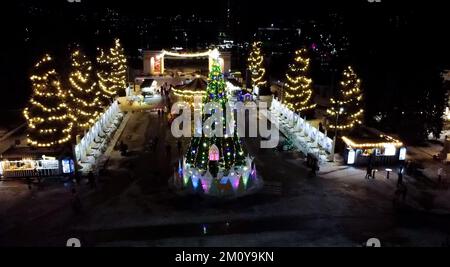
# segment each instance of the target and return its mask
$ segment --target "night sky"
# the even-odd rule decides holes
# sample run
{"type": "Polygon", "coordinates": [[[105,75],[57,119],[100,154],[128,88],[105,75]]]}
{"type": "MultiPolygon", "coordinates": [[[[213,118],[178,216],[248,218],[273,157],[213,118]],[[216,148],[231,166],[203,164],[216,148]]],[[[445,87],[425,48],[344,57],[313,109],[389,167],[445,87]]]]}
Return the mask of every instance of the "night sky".
{"type": "MultiPolygon", "coordinates": [[[[197,1],[148,1],[138,0],[116,1],[90,1],[82,0],[82,4],[69,4],[66,0],[40,1],[25,0],[8,3],[6,7],[1,9],[3,47],[1,54],[1,76],[0,80],[2,96],[0,102],[0,109],[21,108],[28,97],[30,92],[28,78],[32,65],[42,53],[49,51],[57,55],[64,55],[69,45],[75,42],[79,42],[90,50],[116,36],[93,37],[92,32],[100,13],[109,8],[120,11],[120,16],[129,20],[138,21],[145,18],[152,19],[157,16],[164,17],[172,17],[176,15],[218,18],[217,31],[223,28],[227,6],[232,7],[233,22],[240,21],[239,25],[234,26],[235,35],[250,41],[259,26],[267,26],[274,22],[278,25],[288,26],[298,21],[326,20],[331,12],[344,16],[345,28],[351,43],[350,60],[366,69],[377,69],[386,64],[400,69],[415,63],[427,61],[440,68],[448,67],[449,61],[448,42],[445,36],[449,30],[448,14],[442,1],[389,1],[383,0],[383,4],[368,4],[366,0],[343,1],[290,1],[286,0],[268,1],[239,1],[235,0],[197,1]],[[40,14],[35,17],[30,15],[29,8],[36,8],[40,14]],[[86,17],[81,24],[79,21],[81,14],[86,17]],[[32,32],[27,32],[27,25],[32,25],[32,32]]],[[[133,29],[127,29],[125,36],[121,36],[128,53],[133,55],[141,45],[133,35],[133,29]]],[[[163,37],[169,33],[163,30],[167,25],[159,25],[161,29],[151,33],[163,37]]],[[[201,37],[203,30],[216,30],[216,29],[196,29],[201,37]]],[[[64,60],[60,60],[61,69],[65,66],[64,60]]],[[[383,73],[383,77],[387,77],[393,73],[383,73]]]]}

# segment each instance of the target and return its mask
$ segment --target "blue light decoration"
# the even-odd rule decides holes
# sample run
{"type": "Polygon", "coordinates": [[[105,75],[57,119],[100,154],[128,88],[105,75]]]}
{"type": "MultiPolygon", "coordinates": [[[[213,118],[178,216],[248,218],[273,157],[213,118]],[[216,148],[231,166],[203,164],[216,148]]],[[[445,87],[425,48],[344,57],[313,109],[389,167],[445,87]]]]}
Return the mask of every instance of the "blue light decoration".
{"type": "Polygon", "coordinates": [[[62,168],[63,174],[71,174],[75,172],[74,161],[71,159],[63,159],[62,162],[62,168]]]}
{"type": "Polygon", "coordinates": [[[192,179],[192,182],[194,189],[197,189],[199,184],[199,178],[197,178],[194,174],[191,179],[192,179]]]}

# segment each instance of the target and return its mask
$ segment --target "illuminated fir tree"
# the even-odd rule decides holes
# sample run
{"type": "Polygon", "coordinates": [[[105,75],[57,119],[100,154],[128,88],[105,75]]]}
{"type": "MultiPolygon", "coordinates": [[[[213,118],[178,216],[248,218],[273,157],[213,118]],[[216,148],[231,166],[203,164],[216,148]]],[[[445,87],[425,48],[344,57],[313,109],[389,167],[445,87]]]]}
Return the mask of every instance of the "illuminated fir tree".
{"type": "Polygon", "coordinates": [[[316,105],[312,102],[312,81],[309,77],[309,72],[310,60],[307,54],[307,49],[300,49],[295,52],[294,61],[289,67],[288,71],[286,74],[287,81],[286,82],[286,86],[284,89],[285,94],[284,101],[288,108],[300,114],[302,114],[310,110],[314,109],[316,105]]]}
{"type": "Polygon", "coordinates": [[[251,73],[251,84],[252,88],[258,87],[259,88],[263,88],[266,84],[265,76],[264,59],[262,52],[261,45],[262,47],[262,43],[258,41],[253,43],[251,49],[248,59],[248,68],[251,73]]]}
{"type": "Polygon", "coordinates": [[[343,78],[340,84],[340,90],[336,99],[331,98],[331,107],[327,110],[327,114],[329,123],[328,128],[335,129],[336,124],[338,130],[349,130],[362,123],[363,112],[362,92],[360,86],[361,82],[352,68],[349,66],[343,71],[343,78]],[[337,124],[335,123],[337,118],[337,124]]]}
{"type": "MultiPolygon", "coordinates": [[[[209,169],[214,176],[219,167],[228,170],[234,165],[237,166],[241,166],[245,164],[245,157],[240,138],[237,135],[237,131],[234,131],[234,136],[227,136],[226,122],[225,119],[220,127],[223,127],[223,137],[207,137],[202,133],[202,137],[193,137],[189,148],[186,155],[186,163],[191,165],[193,167],[203,170],[209,169]],[[211,161],[209,156],[210,156],[211,149],[217,149],[218,151],[218,161],[211,161]]],[[[226,96],[225,87],[226,86],[220,66],[217,60],[214,60],[208,79],[208,84],[203,102],[216,102],[222,107],[225,117],[225,108],[228,101],[226,96]]],[[[203,115],[203,123],[207,118],[211,115],[203,115]]]]}
{"type": "Polygon", "coordinates": [[[35,66],[31,80],[33,92],[32,96],[28,105],[25,109],[23,113],[27,121],[28,127],[28,142],[31,146],[38,147],[54,147],[70,141],[73,123],[69,116],[69,109],[66,103],[66,95],[61,87],[60,79],[53,66],[53,59],[47,54],[35,66]]]}
{"type": "Polygon", "coordinates": [[[82,131],[87,129],[94,124],[99,114],[101,104],[100,103],[100,92],[96,83],[92,76],[92,63],[83,52],[77,50],[72,52],[71,57],[71,71],[69,75],[69,80],[68,84],[69,94],[68,103],[70,110],[70,115],[77,129],[82,131]]]}
{"type": "Polygon", "coordinates": [[[112,66],[111,69],[110,78],[112,85],[111,91],[113,91],[117,94],[120,90],[124,91],[127,85],[127,61],[125,55],[124,50],[120,43],[120,39],[116,39],[114,43],[114,47],[110,49],[110,52],[108,56],[108,60],[112,66]]]}
{"type": "Polygon", "coordinates": [[[98,48],[98,54],[97,58],[98,68],[97,74],[98,80],[98,84],[100,88],[101,92],[101,101],[104,106],[107,106],[120,90],[125,90],[126,86],[127,76],[126,78],[127,68],[127,63],[125,55],[124,50],[121,45],[119,39],[115,39],[114,47],[107,52],[102,49],[98,48]]]}
{"type": "Polygon", "coordinates": [[[107,53],[105,53],[103,49],[98,48],[97,65],[97,72],[98,84],[100,91],[100,97],[101,105],[104,107],[108,107],[112,100],[116,93],[112,90],[113,85],[109,77],[111,72],[111,67],[108,62],[108,58],[107,53]]]}

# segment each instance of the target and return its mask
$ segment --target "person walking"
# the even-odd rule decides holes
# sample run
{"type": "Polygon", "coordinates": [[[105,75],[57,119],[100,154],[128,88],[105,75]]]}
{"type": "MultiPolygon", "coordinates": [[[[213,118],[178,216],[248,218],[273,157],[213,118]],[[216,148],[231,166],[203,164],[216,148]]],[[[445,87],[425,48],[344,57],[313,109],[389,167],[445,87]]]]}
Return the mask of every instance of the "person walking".
{"type": "Polygon", "coordinates": [[[367,166],[365,179],[369,179],[372,175],[372,168],[370,164],[368,165],[367,166]]]}
{"type": "Polygon", "coordinates": [[[403,184],[403,168],[400,168],[399,172],[398,173],[397,188],[403,184]]]}
{"type": "Polygon", "coordinates": [[[443,168],[441,167],[439,167],[437,173],[438,179],[438,183],[441,183],[442,179],[443,172],[443,168]]]}
{"type": "Polygon", "coordinates": [[[32,190],[32,181],[30,177],[26,177],[26,180],[28,187],[29,190],[32,190]]]}

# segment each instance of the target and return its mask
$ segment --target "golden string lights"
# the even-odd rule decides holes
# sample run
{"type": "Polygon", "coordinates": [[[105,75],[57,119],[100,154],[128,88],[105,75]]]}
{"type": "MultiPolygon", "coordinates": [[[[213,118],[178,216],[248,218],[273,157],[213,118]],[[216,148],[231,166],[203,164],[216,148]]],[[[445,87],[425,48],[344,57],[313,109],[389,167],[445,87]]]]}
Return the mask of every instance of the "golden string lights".
{"type": "Polygon", "coordinates": [[[263,63],[264,59],[261,48],[262,44],[262,43],[258,41],[259,42],[254,42],[252,45],[251,51],[248,60],[248,69],[250,70],[252,83],[251,83],[253,88],[257,87],[260,88],[266,85],[264,64],[263,63]]]}
{"type": "Polygon", "coordinates": [[[104,105],[108,104],[113,97],[121,90],[124,90],[126,87],[127,62],[126,58],[124,54],[124,50],[120,43],[120,39],[116,39],[114,43],[114,47],[111,48],[107,54],[103,49],[98,48],[98,54],[97,61],[99,64],[99,69],[97,73],[98,80],[99,86],[102,92],[102,101],[104,105]]]}
{"type": "Polygon", "coordinates": [[[84,53],[78,50],[72,52],[71,57],[71,71],[69,75],[69,97],[68,101],[69,105],[71,119],[76,123],[77,128],[81,131],[87,129],[94,124],[99,115],[100,108],[100,92],[97,88],[97,83],[91,78],[92,68],[92,64],[84,53]]]}
{"type": "Polygon", "coordinates": [[[284,90],[284,101],[287,107],[292,110],[300,114],[303,112],[314,109],[317,104],[311,103],[313,94],[312,87],[312,80],[308,76],[310,61],[306,49],[300,49],[295,52],[294,61],[289,67],[288,71],[286,74],[286,80],[287,78],[286,86],[284,90]]]}
{"type": "Polygon", "coordinates": [[[329,127],[332,129],[347,130],[361,124],[364,111],[362,107],[362,92],[360,88],[361,82],[352,68],[349,66],[343,71],[343,79],[340,84],[341,89],[337,98],[331,98],[331,107],[327,109],[327,113],[330,123],[329,127]],[[338,118],[338,122],[336,126],[334,123],[337,117],[338,118]]]}
{"type": "Polygon", "coordinates": [[[29,127],[28,136],[28,143],[33,146],[38,147],[52,147],[63,144],[70,141],[73,124],[69,116],[69,109],[66,103],[66,93],[62,90],[58,75],[52,65],[52,59],[50,55],[46,54],[35,66],[34,73],[30,78],[33,89],[33,94],[29,102],[28,106],[24,109],[23,114],[29,127]]]}

